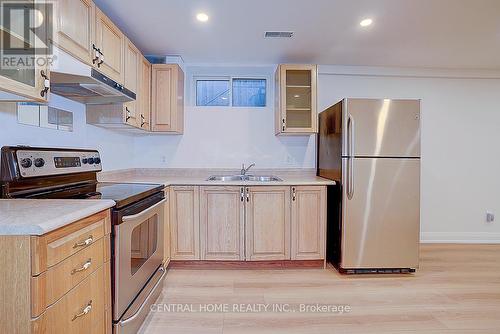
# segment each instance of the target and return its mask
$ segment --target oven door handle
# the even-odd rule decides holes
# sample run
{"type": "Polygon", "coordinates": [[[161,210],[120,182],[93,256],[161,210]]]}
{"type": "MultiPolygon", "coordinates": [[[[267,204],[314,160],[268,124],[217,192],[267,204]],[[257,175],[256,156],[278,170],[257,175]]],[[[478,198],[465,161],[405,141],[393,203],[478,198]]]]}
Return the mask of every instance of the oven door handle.
{"type": "Polygon", "coordinates": [[[124,216],[122,217],[122,221],[125,222],[138,219],[139,218],[144,215],[148,215],[147,214],[155,209],[159,206],[163,204],[168,200],[165,198],[159,202],[135,215],[124,216]]]}
{"type": "Polygon", "coordinates": [[[162,273],[158,280],[148,295],[144,300],[144,301],[134,315],[124,320],[119,321],[119,326],[123,327],[129,323],[134,321],[141,313],[145,306],[146,305],[147,305],[149,300],[159,285],[163,283],[163,279],[167,272],[164,267],[160,267],[159,270],[163,272],[162,273]]]}

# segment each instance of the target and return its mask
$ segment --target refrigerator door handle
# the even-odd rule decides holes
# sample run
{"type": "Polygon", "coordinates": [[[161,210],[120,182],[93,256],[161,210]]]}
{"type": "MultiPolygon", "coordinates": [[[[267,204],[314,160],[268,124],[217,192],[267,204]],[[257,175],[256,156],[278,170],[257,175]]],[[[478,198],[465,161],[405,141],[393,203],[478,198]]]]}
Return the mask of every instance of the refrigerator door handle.
{"type": "Polygon", "coordinates": [[[355,125],[353,117],[349,113],[348,118],[348,174],[348,179],[347,196],[349,200],[353,198],[354,192],[354,147],[355,129],[355,125]]]}

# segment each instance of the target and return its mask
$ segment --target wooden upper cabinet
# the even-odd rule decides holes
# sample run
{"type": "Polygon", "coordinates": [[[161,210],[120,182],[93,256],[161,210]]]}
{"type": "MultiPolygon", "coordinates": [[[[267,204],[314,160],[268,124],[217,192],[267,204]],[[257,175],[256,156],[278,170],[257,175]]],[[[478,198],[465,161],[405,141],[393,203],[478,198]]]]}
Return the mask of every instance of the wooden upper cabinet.
{"type": "Polygon", "coordinates": [[[100,9],[96,6],[95,25],[95,45],[100,50],[102,55],[97,63],[98,70],[107,76],[119,83],[124,85],[125,59],[125,41],[126,37],[100,9]]]}
{"type": "Polygon", "coordinates": [[[181,68],[176,64],[152,64],[152,101],[151,124],[151,130],[157,132],[170,132],[178,134],[183,134],[184,92],[184,74],[181,68]]]}
{"type": "Polygon", "coordinates": [[[140,62],[140,66],[139,83],[137,101],[138,105],[139,125],[141,129],[149,131],[151,128],[151,123],[150,119],[151,115],[151,65],[145,57],[141,56],[140,62]]]}
{"type": "Polygon", "coordinates": [[[200,228],[201,260],[245,260],[244,247],[244,188],[236,186],[209,186],[200,188],[200,228]]]}
{"type": "Polygon", "coordinates": [[[139,85],[138,82],[140,74],[140,62],[142,59],[142,54],[129,39],[126,39],[125,56],[125,61],[124,84],[126,88],[137,94],[139,85]]]}
{"type": "Polygon", "coordinates": [[[130,102],[124,103],[124,122],[133,126],[140,127],[139,104],[139,81],[141,74],[141,67],[142,55],[140,52],[130,40],[126,39],[125,54],[124,84],[125,87],[136,94],[136,100],[130,102]]]}
{"type": "Polygon", "coordinates": [[[281,186],[246,187],[246,261],[265,260],[290,260],[290,187],[281,186]]]}
{"type": "Polygon", "coordinates": [[[325,250],[326,242],[325,238],[326,232],[326,186],[299,186],[297,187],[292,187],[291,202],[291,260],[316,260],[325,258],[325,250]]]}
{"type": "Polygon", "coordinates": [[[200,260],[199,241],[199,191],[199,187],[195,186],[174,186],[170,188],[170,220],[171,242],[171,256],[172,260],[200,260]]]}
{"type": "Polygon", "coordinates": [[[283,64],[278,66],[276,73],[276,92],[275,97],[276,101],[275,110],[276,115],[275,122],[275,128],[276,134],[313,134],[318,132],[317,92],[317,65],[295,65],[283,64]]]}
{"type": "Polygon", "coordinates": [[[92,46],[94,37],[95,17],[95,6],[92,0],[56,0],[55,5],[56,17],[54,27],[54,44],[88,65],[92,65],[92,60],[96,57],[92,46]]]}

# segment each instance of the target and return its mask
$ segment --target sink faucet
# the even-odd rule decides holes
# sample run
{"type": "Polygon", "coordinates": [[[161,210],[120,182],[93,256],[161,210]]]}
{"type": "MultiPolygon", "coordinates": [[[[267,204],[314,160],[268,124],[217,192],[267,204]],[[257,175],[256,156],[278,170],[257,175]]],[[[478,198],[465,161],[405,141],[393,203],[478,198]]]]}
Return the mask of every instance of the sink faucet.
{"type": "Polygon", "coordinates": [[[247,168],[245,168],[245,164],[242,164],[242,168],[240,172],[241,175],[246,175],[247,171],[252,167],[255,166],[255,163],[250,164],[247,168]]]}

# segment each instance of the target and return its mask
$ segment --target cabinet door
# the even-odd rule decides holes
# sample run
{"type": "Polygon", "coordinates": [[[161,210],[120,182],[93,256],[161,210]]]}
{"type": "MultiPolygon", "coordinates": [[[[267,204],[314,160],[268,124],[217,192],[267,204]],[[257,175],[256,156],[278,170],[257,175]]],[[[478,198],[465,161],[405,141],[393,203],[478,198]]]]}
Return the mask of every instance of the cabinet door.
{"type": "MultiPolygon", "coordinates": [[[[5,55],[7,51],[14,53],[2,58],[2,66],[0,66],[0,100],[17,101],[25,101],[48,102],[48,95],[44,87],[49,86],[49,65],[50,59],[46,59],[47,55],[43,54],[39,54],[34,50],[46,48],[42,39],[47,39],[40,35],[42,31],[47,31],[47,28],[40,27],[37,31],[37,37],[32,42],[29,37],[30,32],[23,31],[24,27],[29,24],[25,17],[24,23],[17,27],[14,23],[10,31],[6,29],[0,29],[0,39],[4,41],[9,41],[12,50],[1,50],[5,55]],[[22,55],[18,56],[15,49],[22,49],[22,55]],[[18,65],[20,64],[26,64],[26,66],[18,65]],[[28,44],[29,48],[25,48],[28,44]]],[[[35,15],[35,11],[32,10],[18,15],[28,15],[27,19],[31,21],[36,20],[35,15]]],[[[27,3],[34,3],[42,6],[45,2],[38,0],[32,0],[27,3]]],[[[43,24],[48,24],[49,20],[42,20],[43,24]]],[[[13,16],[17,23],[18,16],[13,16]]],[[[17,13],[21,11],[13,11],[17,13]]]]}
{"type": "Polygon", "coordinates": [[[87,64],[91,65],[95,55],[92,45],[93,45],[95,18],[95,6],[92,0],[58,0],[55,2],[56,20],[54,27],[54,43],[65,51],[87,64]]]}
{"type": "Polygon", "coordinates": [[[292,187],[291,235],[291,260],[311,260],[324,259],[325,255],[326,201],[326,187],[322,186],[300,186],[296,187],[292,187]]]}
{"type": "Polygon", "coordinates": [[[138,100],[139,122],[139,126],[141,129],[149,131],[151,128],[150,120],[151,112],[151,65],[147,59],[141,56],[140,67],[139,85],[138,92],[139,90],[137,102],[138,100]]]}
{"type": "Polygon", "coordinates": [[[244,188],[236,186],[226,187],[209,186],[200,188],[200,230],[201,260],[244,260],[244,188]]]}
{"type": "Polygon", "coordinates": [[[200,260],[199,243],[199,187],[193,186],[175,186],[170,188],[170,217],[171,239],[171,256],[172,260],[200,260]]]}
{"type": "Polygon", "coordinates": [[[246,260],[254,261],[257,260],[290,260],[290,187],[278,186],[263,186],[261,187],[252,187],[246,188],[246,260]]]}
{"type": "Polygon", "coordinates": [[[184,89],[184,75],[182,70],[177,64],[154,64],[152,67],[152,103],[151,126],[151,131],[164,132],[183,133],[183,128],[184,89]]]}
{"type": "Polygon", "coordinates": [[[124,103],[124,122],[133,126],[140,127],[140,119],[138,109],[139,105],[138,101],[139,89],[139,80],[141,73],[141,60],[142,56],[139,50],[135,47],[131,41],[127,39],[126,41],[125,56],[124,85],[128,89],[135,93],[136,93],[136,100],[130,102],[124,103]]]}
{"type": "Polygon", "coordinates": [[[279,65],[277,72],[277,84],[279,88],[277,98],[277,107],[276,130],[278,134],[300,134],[317,133],[317,119],[318,115],[317,110],[317,72],[316,65],[279,65]]]}
{"type": "Polygon", "coordinates": [[[102,54],[101,59],[98,63],[98,70],[112,79],[121,84],[124,84],[125,52],[125,37],[123,34],[113,23],[98,7],[96,7],[95,24],[95,45],[100,49],[102,54]]]}

